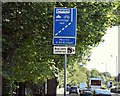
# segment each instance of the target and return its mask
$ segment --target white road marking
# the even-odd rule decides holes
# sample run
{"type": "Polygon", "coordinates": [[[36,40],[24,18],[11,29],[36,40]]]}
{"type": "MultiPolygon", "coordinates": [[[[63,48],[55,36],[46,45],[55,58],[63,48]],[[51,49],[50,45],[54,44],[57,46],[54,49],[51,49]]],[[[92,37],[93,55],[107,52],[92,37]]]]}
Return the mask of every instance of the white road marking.
{"type": "Polygon", "coordinates": [[[55,34],[56,37],[58,34],[59,34],[69,26],[72,24],[70,23],[72,22],[68,23],[68,25],[67,25],[60,30],[59,29],[58,33],[55,34]]]}
{"type": "Polygon", "coordinates": [[[65,28],[62,28],[63,31],[65,28]]]}
{"type": "Polygon", "coordinates": [[[64,27],[67,28],[69,26],[67,25],[64,27]]]}
{"type": "Polygon", "coordinates": [[[60,31],[57,33],[61,33],[61,29],[60,31]]]}
{"type": "Polygon", "coordinates": [[[73,22],[73,9],[71,9],[71,22],[73,22]]]}
{"type": "Polygon", "coordinates": [[[70,25],[71,25],[71,23],[67,24],[70,25]]]}

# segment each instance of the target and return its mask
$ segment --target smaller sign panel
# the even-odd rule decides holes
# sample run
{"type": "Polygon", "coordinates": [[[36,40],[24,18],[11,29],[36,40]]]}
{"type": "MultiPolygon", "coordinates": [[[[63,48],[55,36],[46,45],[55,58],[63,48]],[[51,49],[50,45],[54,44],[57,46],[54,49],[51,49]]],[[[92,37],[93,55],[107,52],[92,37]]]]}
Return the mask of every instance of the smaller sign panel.
{"type": "Polygon", "coordinates": [[[54,46],[53,49],[53,53],[56,54],[75,54],[75,47],[67,46],[54,46]]]}
{"type": "Polygon", "coordinates": [[[70,38],[68,37],[64,38],[61,37],[57,38],[53,38],[53,44],[56,45],[68,45],[68,46],[72,45],[76,45],[76,38],[70,38]]]}

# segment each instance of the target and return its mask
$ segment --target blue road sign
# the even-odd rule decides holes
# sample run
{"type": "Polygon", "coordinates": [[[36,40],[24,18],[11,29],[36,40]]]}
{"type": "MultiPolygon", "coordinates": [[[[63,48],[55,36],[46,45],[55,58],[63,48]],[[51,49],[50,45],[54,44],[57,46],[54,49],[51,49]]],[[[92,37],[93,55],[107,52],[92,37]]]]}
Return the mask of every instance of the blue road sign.
{"type": "MultiPolygon", "coordinates": [[[[76,24],[77,22],[76,21],[77,21],[76,18],[77,16],[76,8],[56,8],[54,9],[54,38],[58,38],[58,39],[54,39],[53,44],[56,45],[56,42],[61,42],[61,40],[63,36],[63,39],[65,39],[66,36],[66,40],[68,40],[68,41],[64,41],[64,42],[68,42],[67,44],[69,43],[69,44],[74,45],[76,41],[74,41],[74,40],[76,40],[76,39],[73,40],[73,37],[76,38],[76,24]],[[70,43],[68,41],[73,41],[73,43],[70,42],[70,43]],[[69,37],[69,40],[68,40],[69,37]],[[70,40],[70,39],[72,39],[70,40]],[[59,38],[60,38],[60,39],[59,38]],[[60,41],[59,41],[60,40],[60,41]]],[[[57,43],[58,45],[62,44],[62,45],[66,45],[66,43],[64,44],[63,43],[57,43]]]]}

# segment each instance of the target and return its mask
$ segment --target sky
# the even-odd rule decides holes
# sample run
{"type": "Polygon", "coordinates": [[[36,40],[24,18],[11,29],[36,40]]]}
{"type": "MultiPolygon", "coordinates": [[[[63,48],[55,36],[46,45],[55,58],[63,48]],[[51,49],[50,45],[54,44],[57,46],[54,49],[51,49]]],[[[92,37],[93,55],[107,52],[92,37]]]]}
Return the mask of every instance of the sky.
{"type": "Polygon", "coordinates": [[[118,28],[116,25],[115,27],[109,28],[108,29],[106,32],[106,33],[103,38],[105,41],[100,43],[95,49],[94,47],[92,54],[90,58],[91,60],[87,62],[87,66],[86,67],[91,70],[92,68],[96,68],[99,72],[106,72],[106,71],[110,73],[112,76],[116,76],[117,72],[116,68],[117,70],[117,67],[116,67],[118,60],[117,62],[118,58],[118,28]]]}

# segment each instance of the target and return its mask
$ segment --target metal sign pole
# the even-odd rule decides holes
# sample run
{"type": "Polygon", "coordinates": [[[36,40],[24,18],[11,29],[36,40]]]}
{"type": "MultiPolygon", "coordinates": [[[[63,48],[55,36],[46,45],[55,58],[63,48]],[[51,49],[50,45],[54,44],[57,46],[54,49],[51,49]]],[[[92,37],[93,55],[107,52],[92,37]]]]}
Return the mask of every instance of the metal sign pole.
{"type": "Polygon", "coordinates": [[[65,58],[64,71],[64,96],[66,96],[66,71],[67,59],[67,54],[65,54],[65,58]]]}
{"type": "Polygon", "coordinates": [[[60,45],[60,48],[59,46],[55,47],[54,48],[54,54],[65,54],[64,69],[64,96],[66,96],[66,72],[67,58],[67,54],[75,54],[75,47],[73,48],[74,47],[64,47],[63,49],[63,46],[67,46],[67,45],[71,46],[75,46],[76,45],[76,35],[77,19],[77,9],[75,8],[54,8],[54,24],[53,22],[54,26],[53,24],[54,28],[53,26],[54,30],[53,35],[54,36],[53,41],[53,45],[60,45]],[[66,48],[67,48],[68,51],[66,51],[66,48]],[[62,44],[62,48],[61,46],[62,44]]]}

